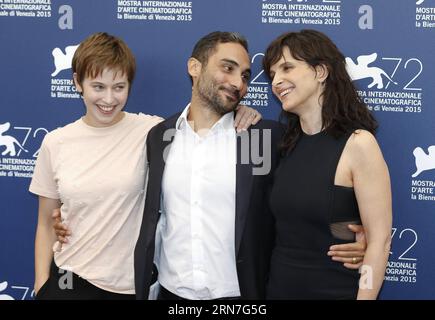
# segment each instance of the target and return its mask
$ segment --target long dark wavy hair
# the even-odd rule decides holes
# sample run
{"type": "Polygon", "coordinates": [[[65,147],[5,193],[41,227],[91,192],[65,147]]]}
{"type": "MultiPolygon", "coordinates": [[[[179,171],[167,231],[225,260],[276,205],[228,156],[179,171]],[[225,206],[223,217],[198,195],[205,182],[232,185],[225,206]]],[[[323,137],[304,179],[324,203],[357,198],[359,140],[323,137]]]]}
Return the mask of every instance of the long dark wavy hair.
{"type": "MultiPolygon", "coordinates": [[[[275,39],[267,48],[263,61],[263,68],[271,81],[270,67],[279,61],[283,55],[283,48],[288,47],[293,57],[298,60],[304,61],[313,68],[323,64],[327,69],[329,74],[325,82],[324,90],[322,94],[323,101],[322,108],[322,128],[329,134],[337,138],[357,129],[364,129],[374,134],[378,125],[375,119],[359,96],[346,70],[345,58],[330,38],[317,30],[302,30],[298,32],[288,32],[275,39]]],[[[282,151],[286,153],[292,150],[302,133],[299,117],[295,114],[283,110],[281,117],[287,118],[287,128],[281,146],[282,151]]]]}

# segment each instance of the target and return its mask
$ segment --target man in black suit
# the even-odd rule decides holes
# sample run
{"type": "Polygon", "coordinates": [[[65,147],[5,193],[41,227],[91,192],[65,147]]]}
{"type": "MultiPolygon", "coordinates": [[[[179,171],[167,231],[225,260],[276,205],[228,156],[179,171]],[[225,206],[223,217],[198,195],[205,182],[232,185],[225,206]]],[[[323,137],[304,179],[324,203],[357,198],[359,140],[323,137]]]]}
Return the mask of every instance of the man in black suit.
{"type": "Polygon", "coordinates": [[[198,41],[188,62],[188,71],[193,83],[191,102],[184,110],[156,126],[149,132],[147,140],[147,151],[149,170],[147,193],[141,230],[135,250],[135,283],[137,299],[148,299],[150,288],[156,277],[161,285],[159,299],[175,300],[180,299],[264,299],[271,250],[274,238],[273,220],[268,208],[268,191],[278,159],[277,145],[283,131],[277,122],[264,120],[241,134],[236,134],[234,127],[234,110],[246,92],[250,75],[250,62],[246,41],[240,34],[225,32],[212,32],[198,41]]]}
{"type": "Polygon", "coordinates": [[[237,33],[215,32],[204,37],[198,42],[188,63],[188,68],[193,84],[191,102],[182,113],[169,118],[151,130],[147,140],[147,150],[149,165],[149,175],[146,202],[141,230],[135,251],[135,278],[137,299],[147,298],[152,277],[153,262],[158,255],[159,281],[162,285],[160,298],[213,299],[241,297],[251,299],[263,297],[273,236],[272,220],[267,207],[267,188],[270,184],[271,174],[277,162],[276,147],[281,134],[280,126],[274,121],[263,121],[237,136],[233,126],[234,116],[233,111],[247,91],[247,86],[250,75],[250,63],[246,40],[237,33]],[[158,237],[160,242],[155,253],[155,238],[158,221],[161,217],[158,237]]]}

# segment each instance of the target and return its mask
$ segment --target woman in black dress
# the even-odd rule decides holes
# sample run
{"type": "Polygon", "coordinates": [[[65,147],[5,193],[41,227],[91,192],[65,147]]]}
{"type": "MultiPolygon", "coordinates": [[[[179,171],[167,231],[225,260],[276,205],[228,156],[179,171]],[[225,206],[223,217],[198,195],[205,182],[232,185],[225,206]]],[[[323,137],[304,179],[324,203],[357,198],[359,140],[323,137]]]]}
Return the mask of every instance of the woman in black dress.
{"type": "Polygon", "coordinates": [[[283,111],[288,121],[286,133],[282,144],[283,158],[276,172],[270,198],[270,205],[276,220],[276,244],[273,251],[268,289],[268,299],[376,299],[383,281],[390,248],[392,220],[391,191],[388,169],[374,135],[377,123],[359,97],[351,80],[346,71],[345,58],[335,45],[326,35],[314,30],[302,30],[281,35],[268,46],[263,62],[265,71],[272,81],[272,90],[282,104],[283,111]],[[362,223],[367,237],[367,249],[360,271],[346,269],[343,265],[330,260],[325,254],[331,244],[353,242],[353,233],[346,228],[351,223],[362,223]]]}

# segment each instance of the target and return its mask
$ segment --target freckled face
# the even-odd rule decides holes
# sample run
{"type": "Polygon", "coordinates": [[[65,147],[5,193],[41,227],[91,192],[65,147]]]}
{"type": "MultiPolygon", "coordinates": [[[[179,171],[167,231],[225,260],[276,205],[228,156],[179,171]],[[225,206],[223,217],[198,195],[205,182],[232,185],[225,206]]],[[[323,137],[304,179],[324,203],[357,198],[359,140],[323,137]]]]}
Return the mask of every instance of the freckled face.
{"type": "Polygon", "coordinates": [[[124,115],[122,111],[127,102],[129,91],[129,83],[126,75],[119,71],[105,68],[102,73],[95,78],[90,78],[86,77],[82,82],[82,85],[78,85],[77,81],[75,81],[77,90],[82,92],[83,100],[86,107],[86,114],[83,119],[87,124],[96,127],[107,127],[113,125],[121,120],[124,115]]]}

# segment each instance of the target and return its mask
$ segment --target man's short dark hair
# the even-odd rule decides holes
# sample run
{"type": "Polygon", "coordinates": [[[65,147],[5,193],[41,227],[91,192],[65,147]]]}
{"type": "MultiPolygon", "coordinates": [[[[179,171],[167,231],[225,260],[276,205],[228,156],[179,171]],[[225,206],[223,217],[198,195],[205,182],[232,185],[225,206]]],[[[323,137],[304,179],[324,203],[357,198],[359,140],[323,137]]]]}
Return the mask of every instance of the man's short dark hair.
{"type": "Polygon", "coordinates": [[[223,43],[237,43],[244,47],[248,52],[248,43],[245,37],[239,33],[235,32],[228,32],[216,31],[206,35],[199,40],[194,47],[191,56],[201,62],[202,65],[206,66],[210,55],[212,55],[216,50],[218,44],[223,43]]]}

